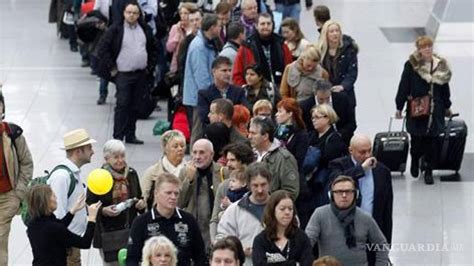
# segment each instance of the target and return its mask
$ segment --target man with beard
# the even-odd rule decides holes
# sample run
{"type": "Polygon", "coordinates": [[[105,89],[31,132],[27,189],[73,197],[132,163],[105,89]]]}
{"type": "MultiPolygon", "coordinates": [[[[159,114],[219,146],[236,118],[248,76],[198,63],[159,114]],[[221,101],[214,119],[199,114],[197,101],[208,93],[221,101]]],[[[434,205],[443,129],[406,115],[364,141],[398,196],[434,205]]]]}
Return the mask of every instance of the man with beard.
{"type": "Polygon", "coordinates": [[[389,265],[388,255],[389,249],[386,239],[373,218],[367,213],[356,206],[356,202],[359,194],[354,181],[351,176],[339,176],[333,181],[329,194],[330,204],[317,208],[311,217],[306,229],[306,233],[310,239],[312,245],[319,244],[319,256],[331,256],[335,257],[344,265],[368,265],[366,250],[376,251],[376,265],[389,265]]]}
{"type": "Polygon", "coordinates": [[[233,84],[241,86],[245,84],[245,69],[249,66],[254,64],[259,65],[262,69],[266,80],[272,82],[276,87],[280,86],[282,75],[286,65],[292,62],[292,56],[282,37],[274,33],[273,32],[273,23],[271,15],[265,13],[258,15],[256,27],[257,32],[251,35],[240,47],[234,62],[233,71],[233,84]]]}

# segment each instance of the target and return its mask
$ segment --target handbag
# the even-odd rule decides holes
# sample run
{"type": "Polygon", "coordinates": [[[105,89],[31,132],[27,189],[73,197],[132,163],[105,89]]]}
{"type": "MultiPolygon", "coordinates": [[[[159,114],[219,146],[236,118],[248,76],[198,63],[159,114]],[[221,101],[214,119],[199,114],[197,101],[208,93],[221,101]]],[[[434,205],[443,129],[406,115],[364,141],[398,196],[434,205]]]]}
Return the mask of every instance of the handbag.
{"type": "Polygon", "coordinates": [[[408,99],[409,109],[410,110],[409,114],[410,118],[419,119],[428,117],[430,114],[431,106],[431,97],[430,95],[426,95],[421,97],[416,97],[414,98],[410,96],[408,99]]]}
{"type": "Polygon", "coordinates": [[[102,248],[104,252],[117,251],[121,249],[126,247],[127,245],[130,233],[130,229],[128,228],[124,228],[126,229],[116,230],[117,231],[103,232],[101,233],[102,243],[102,248]]]}

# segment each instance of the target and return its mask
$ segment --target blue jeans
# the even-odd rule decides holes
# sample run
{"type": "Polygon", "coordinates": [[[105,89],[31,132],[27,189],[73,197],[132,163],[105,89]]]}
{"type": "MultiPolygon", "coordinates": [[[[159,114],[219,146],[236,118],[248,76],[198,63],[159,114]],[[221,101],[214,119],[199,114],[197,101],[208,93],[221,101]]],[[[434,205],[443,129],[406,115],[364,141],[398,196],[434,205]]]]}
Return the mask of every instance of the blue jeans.
{"type": "Polygon", "coordinates": [[[105,97],[107,97],[108,93],[108,81],[102,78],[100,78],[99,89],[99,95],[105,97]]]}
{"type": "Polygon", "coordinates": [[[283,19],[290,17],[294,19],[299,23],[300,14],[301,10],[301,6],[298,2],[298,4],[287,5],[281,4],[276,4],[276,11],[282,13],[283,19]]]}

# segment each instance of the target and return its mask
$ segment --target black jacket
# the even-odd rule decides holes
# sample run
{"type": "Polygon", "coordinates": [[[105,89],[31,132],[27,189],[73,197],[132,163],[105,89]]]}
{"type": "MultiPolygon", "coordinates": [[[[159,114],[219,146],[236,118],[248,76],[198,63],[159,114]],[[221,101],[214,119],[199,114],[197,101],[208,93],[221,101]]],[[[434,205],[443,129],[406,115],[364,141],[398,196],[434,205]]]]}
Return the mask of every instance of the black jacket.
{"type": "MultiPolygon", "coordinates": [[[[197,107],[199,116],[204,126],[205,125],[209,124],[209,120],[208,115],[210,111],[210,106],[213,100],[223,98],[220,92],[217,88],[213,82],[207,89],[198,91],[198,105],[197,107]]],[[[244,90],[238,87],[229,84],[226,94],[226,99],[231,100],[233,104],[240,104],[245,105],[248,109],[249,105],[244,90]]]]}
{"type": "Polygon", "coordinates": [[[335,73],[331,70],[332,68],[326,64],[326,59],[329,55],[328,51],[325,56],[322,60],[322,64],[324,68],[328,71],[330,78],[331,83],[334,85],[342,85],[344,88],[343,92],[347,95],[349,99],[349,103],[354,107],[356,106],[356,101],[354,89],[354,84],[356,81],[358,74],[358,58],[357,60],[358,47],[355,42],[351,37],[347,35],[343,35],[343,47],[341,48],[336,61],[335,67],[336,71],[335,73]]]}
{"type": "Polygon", "coordinates": [[[286,145],[287,150],[294,156],[296,160],[298,165],[298,169],[301,169],[303,164],[304,160],[309,144],[309,137],[307,132],[306,129],[296,129],[296,130],[289,142],[286,145]]]}
{"type": "MultiPolygon", "coordinates": [[[[101,234],[104,230],[107,232],[119,230],[126,228],[129,228],[136,216],[137,216],[138,210],[133,206],[115,217],[111,217],[103,216],[101,211],[103,207],[106,207],[114,204],[113,201],[113,189],[106,194],[100,196],[93,193],[89,190],[87,190],[87,197],[86,201],[88,205],[96,202],[100,200],[102,202],[102,206],[98,213],[97,222],[97,227],[95,231],[93,246],[96,248],[102,248],[102,243],[101,234]]],[[[129,172],[127,179],[129,183],[128,188],[129,194],[129,198],[141,198],[142,194],[138,176],[137,172],[133,168],[129,168],[129,172]]]]}
{"type": "MultiPolygon", "coordinates": [[[[374,192],[373,211],[372,216],[377,223],[386,238],[388,243],[391,243],[392,235],[392,221],[393,199],[393,190],[390,170],[380,162],[377,162],[377,166],[372,171],[374,179],[374,192]]],[[[333,181],[338,175],[346,175],[351,176],[355,181],[358,186],[358,179],[365,176],[365,172],[360,164],[354,165],[351,156],[346,156],[330,162],[329,167],[331,171],[331,176],[333,181]]],[[[360,199],[357,204],[360,206],[360,199]]]]}
{"type": "MultiPolygon", "coordinates": [[[[275,4],[279,4],[290,5],[299,4],[300,2],[300,0],[274,0],[275,4]]],[[[313,3],[312,0],[305,0],[305,3],[306,7],[311,7],[313,3]]]]}
{"type": "Polygon", "coordinates": [[[283,251],[278,248],[273,241],[272,241],[266,236],[265,231],[263,231],[255,237],[252,249],[252,261],[255,266],[277,265],[294,266],[298,265],[303,266],[311,266],[313,261],[312,247],[309,239],[305,232],[298,228],[294,236],[289,239],[283,251]],[[269,256],[274,259],[277,256],[281,258],[285,258],[287,260],[274,263],[267,260],[269,256]]]}
{"type": "Polygon", "coordinates": [[[347,154],[347,150],[346,146],[339,133],[332,127],[327,131],[327,132],[320,137],[316,131],[313,131],[310,135],[309,145],[319,148],[321,152],[321,156],[318,167],[320,169],[327,169],[329,166],[329,162],[347,154]]]}
{"type": "MultiPolygon", "coordinates": [[[[113,24],[107,29],[98,46],[98,55],[99,59],[98,66],[98,76],[112,82],[111,70],[116,69],[116,61],[120,52],[124,33],[124,22],[122,21],[113,24]]],[[[150,74],[152,74],[157,62],[157,58],[158,54],[156,48],[156,41],[150,28],[140,20],[139,20],[138,24],[144,31],[146,38],[147,64],[146,70],[150,74]]]]}
{"type": "MultiPolygon", "coordinates": [[[[337,131],[341,134],[342,138],[348,147],[349,142],[352,137],[354,132],[357,128],[354,109],[350,107],[348,97],[344,94],[333,92],[331,94],[332,102],[332,106],[339,118],[336,124],[337,131]]],[[[316,105],[315,97],[311,97],[299,103],[303,113],[303,119],[306,125],[308,132],[314,132],[315,130],[311,118],[311,109],[316,105]]]]}
{"type": "Polygon", "coordinates": [[[162,217],[154,207],[153,209],[136,218],[132,225],[128,248],[127,261],[126,266],[139,266],[142,259],[142,249],[146,240],[154,236],[162,235],[168,238],[176,247],[178,251],[177,255],[178,261],[178,266],[184,266],[191,265],[191,260],[194,261],[194,265],[198,266],[205,265],[207,260],[205,252],[204,243],[197,223],[194,217],[190,214],[182,210],[177,209],[170,219],[162,217]]]}
{"type": "Polygon", "coordinates": [[[83,237],[77,235],[69,231],[67,227],[71,222],[74,216],[69,211],[61,220],[57,219],[54,214],[37,218],[31,221],[27,229],[27,233],[33,252],[33,265],[38,266],[63,266],[67,264],[67,259],[66,249],[72,247],[84,249],[90,248],[94,232],[95,223],[91,222],[88,222],[86,231],[83,237]]]}
{"type": "MultiPolygon", "coordinates": [[[[449,69],[445,60],[442,58],[434,74],[438,77],[441,77],[446,83],[442,84],[433,82],[433,100],[434,104],[432,121],[428,135],[432,136],[436,136],[444,130],[444,118],[445,110],[451,107],[449,83],[445,80],[449,80],[451,75],[449,69]],[[442,70],[445,74],[441,73],[442,70]]],[[[405,103],[409,96],[416,97],[427,95],[430,89],[430,85],[420,74],[421,70],[416,71],[414,66],[418,67],[421,63],[413,54],[405,64],[395,101],[396,103],[397,110],[403,110],[405,103]]],[[[423,136],[427,134],[428,124],[428,118],[422,119],[412,119],[407,113],[407,131],[411,134],[417,136],[423,136]]]]}

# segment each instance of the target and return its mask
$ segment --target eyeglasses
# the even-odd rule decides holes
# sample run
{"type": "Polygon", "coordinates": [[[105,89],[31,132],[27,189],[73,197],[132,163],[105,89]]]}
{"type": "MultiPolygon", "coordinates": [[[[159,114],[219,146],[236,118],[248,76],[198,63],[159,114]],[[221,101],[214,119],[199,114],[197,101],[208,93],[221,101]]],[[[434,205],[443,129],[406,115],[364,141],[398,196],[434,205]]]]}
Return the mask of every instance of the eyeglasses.
{"type": "Polygon", "coordinates": [[[325,115],[321,116],[315,115],[316,116],[312,116],[311,118],[313,121],[316,120],[328,117],[325,115]]]}
{"type": "Polygon", "coordinates": [[[355,190],[333,190],[332,193],[337,195],[341,195],[348,194],[346,195],[353,194],[355,193],[355,190]]]}

